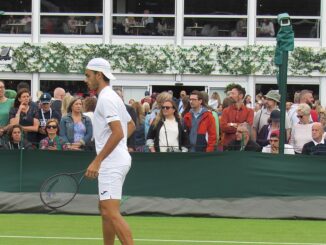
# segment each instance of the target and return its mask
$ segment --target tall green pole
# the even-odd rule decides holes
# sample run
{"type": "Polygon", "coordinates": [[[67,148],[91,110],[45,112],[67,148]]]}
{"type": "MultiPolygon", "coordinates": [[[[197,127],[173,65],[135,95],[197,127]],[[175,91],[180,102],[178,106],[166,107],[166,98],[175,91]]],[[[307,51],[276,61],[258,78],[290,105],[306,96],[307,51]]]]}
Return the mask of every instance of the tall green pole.
{"type": "Polygon", "coordinates": [[[280,26],[277,36],[277,44],[275,52],[275,63],[279,68],[279,73],[277,78],[278,82],[279,92],[281,96],[280,111],[280,123],[279,154],[284,154],[284,145],[286,141],[285,139],[286,135],[285,128],[286,103],[287,87],[287,81],[288,59],[288,51],[292,51],[294,48],[294,35],[289,15],[287,13],[283,13],[278,15],[278,22],[280,26]]]}

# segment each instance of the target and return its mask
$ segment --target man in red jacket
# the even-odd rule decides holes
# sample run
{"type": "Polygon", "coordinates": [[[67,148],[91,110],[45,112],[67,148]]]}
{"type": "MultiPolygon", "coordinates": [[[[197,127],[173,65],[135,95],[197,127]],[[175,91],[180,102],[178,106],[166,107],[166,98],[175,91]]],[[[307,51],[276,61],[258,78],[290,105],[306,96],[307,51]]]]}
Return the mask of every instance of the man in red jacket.
{"type": "Polygon", "coordinates": [[[222,135],[223,141],[223,147],[225,148],[231,141],[235,140],[235,136],[238,126],[243,123],[247,123],[252,127],[254,115],[254,111],[243,104],[243,99],[246,93],[245,89],[240,86],[240,85],[236,84],[230,92],[230,97],[236,102],[223,110],[221,118],[220,125],[223,136],[222,135]]]}
{"type": "Polygon", "coordinates": [[[184,125],[189,135],[190,147],[189,152],[212,152],[216,147],[217,142],[216,135],[216,127],[215,120],[211,112],[209,111],[204,103],[203,96],[200,92],[195,90],[191,93],[190,97],[190,101],[191,109],[188,113],[185,114],[184,119],[184,125]]]}

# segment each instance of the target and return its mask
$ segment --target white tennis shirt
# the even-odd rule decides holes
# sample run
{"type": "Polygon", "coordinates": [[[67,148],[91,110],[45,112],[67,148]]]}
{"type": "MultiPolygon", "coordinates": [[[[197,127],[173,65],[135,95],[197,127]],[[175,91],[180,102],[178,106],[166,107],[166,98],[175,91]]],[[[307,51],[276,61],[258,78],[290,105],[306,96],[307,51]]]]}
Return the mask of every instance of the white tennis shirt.
{"type": "Polygon", "coordinates": [[[115,121],[120,121],[123,131],[124,137],[119,143],[116,147],[103,161],[100,168],[108,168],[120,166],[131,165],[131,157],[128,151],[127,144],[127,125],[131,118],[121,98],[107,85],[104,89],[102,89],[98,97],[96,108],[94,114],[94,118],[93,131],[94,135],[97,154],[102,150],[112,133],[109,123],[115,121]]]}

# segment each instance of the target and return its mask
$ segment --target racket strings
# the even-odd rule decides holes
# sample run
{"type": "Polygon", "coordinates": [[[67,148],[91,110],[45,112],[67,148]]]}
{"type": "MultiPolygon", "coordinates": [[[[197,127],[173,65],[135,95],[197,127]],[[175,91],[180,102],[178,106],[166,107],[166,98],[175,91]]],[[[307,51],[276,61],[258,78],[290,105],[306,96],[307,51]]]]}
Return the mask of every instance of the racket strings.
{"type": "Polygon", "coordinates": [[[76,181],[72,176],[68,175],[59,175],[49,179],[42,187],[41,192],[41,197],[45,204],[50,207],[57,208],[63,206],[71,201],[74,197],[75,196],[78,189],[78,185],[76,181]]]}

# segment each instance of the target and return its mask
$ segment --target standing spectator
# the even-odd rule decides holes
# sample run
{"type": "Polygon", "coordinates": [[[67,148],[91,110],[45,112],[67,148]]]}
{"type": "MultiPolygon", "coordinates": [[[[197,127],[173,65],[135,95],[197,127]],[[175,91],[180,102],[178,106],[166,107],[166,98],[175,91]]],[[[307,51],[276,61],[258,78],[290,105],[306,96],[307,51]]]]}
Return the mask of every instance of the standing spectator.
{"type": "Polygon", "coordinates": [[[165,100],[173,99],[173,97],[170,93],[166,92],[161,92],[161,93],[157,95],[156,100],[155,106],[153,105],[150,117],[150,126],[154,120],[159,113],[161,109],[161,107],[165,100]]]}
{"type": "Polygon", "coordinates": [[[309,142],[305,144],[304,145],[302,149],[302,154],[309,155],[326,155],[326,141],[324,137],[324,129],[321,123],[317,122],[316,122],[312,124],[312,141],[309,142]]]}
{"type": "Polygon", "coordinates": [[[146,144],[151,152],[183,152],[188,151],[186,147],[188,143],[187,139],[187,135],[182,126],[177,109],[175,102],[170,99],[164,102],[161,108],[160,112],[150,127],[148,132],[146,144]]]}
{"type": "Polygon", "coordinates": [[[312,123],[310,119],[310,107],[306,104],[304,103],[299,105],[297,108],[297,117],[299,118],[299,122],[293,126],[291,134],[290,143],[294,148],[294,150],[297,154],[301,154],[302,150],[304,144],[312,140],[311,130],[312,126],[312,123]]]}
{"type": "Polygon", "coordinates": [[[230,142],[234,140],[238,125],[246,122],[250,125],[254,124],[253,123],[253,119],[254,113],[252,109],[248,108],[243,104],[243,100],[246,92],[246,90],[236,83],[230,92],[230,96],[236,104],[231,105],[223,110],[220,122],[221,129],[223,136],[223,141],[222,143],[225,148],[230,142]]]}
{"type": "Polygon", "coordinates": [[[56,87],[54,91],[51,106],[51,108],[59,113],[61,117],[61,111],[62,102],[66,94],[64,89],[60,87],[56,87]]]}
{"type": "Polygon", "coordinates": [[[0,137],[1,137],[6,133],[9,128],[9,113],[14,103],[14,99],[10,99],[5,96],[5,86],[4,81],[0,80],[0,137]]]}
{"type": "Polygon", "coordinates": [[[150,92],[149,91],[145,91],[145,97],[141,99],[141,104],[144,104],[146,102],[150,104],[148,105],[152,105],[153,101],[153,100],[150,95],[150,92]]]}
{"type": "Polygon", "coordinates": [[[68,114],[62,117],[60,124],[60,135],[66,142],[70,143],[67,149],[74,150],[81,150],[86,146],[84,145],[89,144],[92,137],[93,131],[91,120],[90,118],[82,114],[82,102],[80,98],[76,96],[71,102],[68,108],[68,114]]]}
{"type": "Polygon", "coordinates": [[[213,92],[211,96],[211,97],[208,102],[208,106],[210,106],[213,110],[217,111],[218,106],[221,104],[221,100],[219,95],[218,92],[213,92]]]}
{"type": "Polygon", "coordinates": [[[176,103],[178,108],[178,113],[181,115],[184,110],[184,105],[183,100],[186,96],[187,98],[187,94],[185,90],[181,90],[179,95],[181,96],[177,99],[176,103]]]}
{"type": "Polygon", "coordinates": [[[22,127],[19,125],[14,125],[9,129],[8,134],[9,141],[5,144],[4,148],[9,150],[22,149],[26,149],[28,150],[33,149],[33,145],[22,135],[24,135],[24,131],[22,127]]]}
{"type": "Polygon", "coordinates": [[[252,109],[253,108],[254,108],[252,101],[252,97],[248,94],[247,94],[244,99],[244,105],[247,107],[252,109]]]}
{"type": "MultiPolygon", "coordinates": [[[[135,110],[137,117],[136,123],[135,138],[135,151],[138,152],[144,152],[145,143],[145,117],[142,105],[138,102],[136,102],[132,104],[133,109],[135,110]]],[[[146,102],[145,102],[145,103],[149,104],[146,102]]]]}
{"type": "Polygon", "coordinates": [[[215,120],[211,112],[207,108],[205,103],[204,105],[203,94],[196,90],[191,93],[190,97],[190,101],[191,109],[188,113],[185,114],[184,119],[184,124],[189,134],[189,139],[191,147],[190,150],[192,152],[210,152],[214,151],[217,145],[216,130],[215,120]]]}
{"type": "MultiPolygon", "coordinates": [[[[97,101],[96,97],[88,97],[83,100],[83,114],[91,119],[92,126],[93,128],[94,122],[94,112],[96,107],[97,101]]],[[[91,140],[87,145],[86,143],[85,149],[90,151],[94,151],[95,150],[95,146],[94,137],[92,136],[91,140]]]]}
{"type": "Polygon", "coordinates": [[[17,124],[21,125],[26,135],[27,140],[33,144],[38,144],[37,138],[38,134],[37,134],[39,127],[38,112],[38,108],[34,106],[31,106],[30,99],[30,94],[28,89],[22,88],[18,92],[14,102],[14,107],[10,111],[9,116],[11,125],[15,125],[17,124]]]}
{"type": "Polygon", "coordinates": [[[48,137],[46,137],[40,141],[39,148],[43,150],[65,150],[67,149],[67,145],[63,138],[58,135],[59,133],[59,123],[57,119],[53,118],[47,121],[45,128],[47,136],[48,137]]]}
{"type": "Polygon", "coordinates": [[[235,140],[230,142],[228,146],[226,147],[226,151],[248,151],[261,152],[261,147],[255,142],[251,140],[250,139],[250,130],[251,128],[249,124],[245,123],[244,123],[242,124],[241,124],[237,127],[236,136],[235,140]]]}
{"type": "MultiPolygon", "coordinates": [[[[135,132],[133,132],[133,133],[127,140],[128,151],[131,152],[135,151],[135,132]]],[[[137,124],[137,117],[136,112],[133,107],[132,107],[129,105],[124,103],[126,108],[135,125],[137,124]]],[[[123,93],[121,89],[114,89],[114,90],[119,96],[122,100],[124,102],[123,93]]]]}
{"type": "Polygon", "coordinates": [[[68,111],[67,112],[69,105],[74,98],[70,93],[66,93],[62,101],[61,108],[61,113],[62,117],[66,115],[67,115],[68,111]]]}
{"type": "MultiPolygon", "coordinates": [[[[303,90],[299,93],[298,98],[299,102],[293,104],[289,112],[291,124],[292,124],[292,127],[299,122],[299,118],[297,116],[297,108],[299,105],[300,104],[304,103],[308,105],[310,108],[311,109],[314,103],[313,92],[309,90],[303,90]]],[[[310,111],[310,120],[314,122],[318,121],[318,116],[316,111],[310,111]]]]}
{"type": "Polygon", "coordinates": [[[323,127],[324,131],[326,131],[326,111],[325,109],[321,109],[319,113],[319,120],[323,127]]]}
{"type": "MultiPolygon", "coordinates": [[[[279,110],[277,102],[279,104],[281,96],[277,90],[270,90],[265,96],[265,107],[263,108],[255,114],[253,125],[253,140],[257,140],[257,136],[264,125],[268,125],[268,120],[270,117],[272,111],[275,110],[279,110]]],[[[290,134],[290,122],[288,117],[286,113],[285,118],[285,128],[287,132],[286,137],[286,142],[289,138],[290,134]]]]}
{"type": "MultiPolygon", "coordinates": [[[[262,152],[265,153],[279,154],[279,140],[280,132],[279,130],[275,130],[271,132],[271,135],[269,140],[270,144],[264,147],[263,146],[262,152]]],[[[292,146],[287,144],[284,144],[284,154],[291,154],[291,155],[295,154],[294,150],[292,146]]]]}
{"type": "Polygon", "coordinates": [[[58,120],[59,122],[61,119],[61,113],[57,112],[57,111],[52,109],[51,106],[51,100],[52,98],[50,94],[46,93],[44,93],[39,99],[40,105],[40,109],[38,110],[38,114],[39,122],[40,126],[38,132],[38,141],[40,141],[44,138],[45,138],[47,134],[46,127],[47,121],[52,118],[54,118],[58,120]]]}

